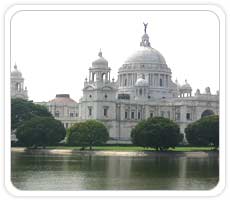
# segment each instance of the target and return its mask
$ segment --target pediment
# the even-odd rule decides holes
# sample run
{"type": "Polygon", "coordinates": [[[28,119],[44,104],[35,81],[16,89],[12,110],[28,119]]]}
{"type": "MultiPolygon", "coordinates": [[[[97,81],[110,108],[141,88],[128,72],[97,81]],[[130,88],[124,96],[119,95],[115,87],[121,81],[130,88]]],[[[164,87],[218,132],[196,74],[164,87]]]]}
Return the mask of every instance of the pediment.
{"type": "Polygon", "coordinates": [[[92,86],[87,86],[82,90],[89,90],[87,91],[94,90],[94,87],[92,86]]]}

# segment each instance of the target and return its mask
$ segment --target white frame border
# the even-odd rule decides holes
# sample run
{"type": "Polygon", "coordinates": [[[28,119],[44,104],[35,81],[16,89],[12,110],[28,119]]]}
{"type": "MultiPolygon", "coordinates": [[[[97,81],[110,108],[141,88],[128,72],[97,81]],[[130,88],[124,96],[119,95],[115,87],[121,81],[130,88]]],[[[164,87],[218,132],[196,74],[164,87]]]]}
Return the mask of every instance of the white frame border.
{"type": "Polygon", "coordinates": [[[16,196],[90,196],[88,197],[97,196],[125,196],[134,197],[141,196],[145,197],[152,196],[167,196],[165,197],[174,196],[216,196],[223,192],[225,188],[225,163],[226,155],[225,157],[226,120],[226,112],[225,114],[226,106],[226,90],[225,86],[226,82],[226,49],[225,45],[226,37],[225,32],[226,34],[225,25],[226,27],[225,17],[226,15],[222,8],[215,5],[14,5],[8,9],[5,14],[5,87],[5,147],[5,186],[9,193],[16,196]],[[193,10],[200,11],[204,10],[212,12],[219,18],[220,44],[219,43],[220,51],[220,60],[219,65],[220,76],[219,80],[220,88],[220,108],[219,112],[220,116],[220,139],[219,158],[220,162],[219,171],[219,183],[213,189],[204,191],[191,190],[189,191],[185,190],[181,191],[171,190],[142,190],[116,191],[112,190],[96,191],[86,190],[88,191],[23,191],[14,187],[11,181],[11,150],[10,135],[11,131],[10,126],[11,118],[10,101],[10,68],[11,64],[10,51],[10,30],[11,20],[14,15],[21,10],[91,10],[128,10],[140,10],[144,11],[151,10],[186,10],[190,11],[193,10]]]}

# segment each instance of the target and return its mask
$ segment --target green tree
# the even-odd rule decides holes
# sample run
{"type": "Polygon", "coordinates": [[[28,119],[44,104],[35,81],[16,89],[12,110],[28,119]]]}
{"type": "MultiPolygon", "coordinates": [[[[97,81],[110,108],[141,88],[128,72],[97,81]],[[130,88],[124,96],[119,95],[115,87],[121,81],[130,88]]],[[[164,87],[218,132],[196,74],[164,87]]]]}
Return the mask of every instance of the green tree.
{"type": "Polygon", "coordinates": [[[17,128],[16,132],[16,136],[20,143],[27,147],[35,147],[41,146],[45,148],[46,146],[50,145],[54,145],[64,139],[66,131],[63,125],[60,121],[56,120],[52,117],[37,117],[39,116],[31,118],[31,119],[26,121],[17,128]]]}
{"type": "Polygon", "coordinates": [[[66,143],[69,145],[80,145],[84,150],[86,147],[90,147],[90,151],[92,148],[92,146],[100,145],[106,143],[106,142],[109,138],[109,134],[106,128],[103,123],[99,122],[95,120],[88,120],[88,121],[77,123],[75,124],[67,130],[67,132],[66,143]]]}
{"type": "Polygon", "coordinates": [[[39,116],[48,117],[52,117],[52,115],[47,109],[45,106],[40,106],[42,105],[35,104],[31,101],[23,100],[25,99],[16,98],[15,99],[11,99],[11,129],[12,131],[18,128],[23,122],[28,120],[34,117],[39,116]]]}
{"type": "Polygon", "coordinates": [[[155,148],[157,150],[166,150],[171,147],[171,148],[175,148],[182,140],[183,136],[180,132],[179,126],[175,123],[169,119],[161,117],[155,117],[153,118],[149,118],[140,122],[132,129],[131,133],[131,137],[133,144],[138,146],[155,148]]]}
{"type": "Polygon", "coordinates": [[[207,116],[202,118],[199,120],[188,125],[186,129],[185,128],[186,138],[191,145],[200,146],[207,146],[211,145],[217,148],[218,146],[219,148],[219,116],[217,115],[210,115],[212,116],[207,116]]]}

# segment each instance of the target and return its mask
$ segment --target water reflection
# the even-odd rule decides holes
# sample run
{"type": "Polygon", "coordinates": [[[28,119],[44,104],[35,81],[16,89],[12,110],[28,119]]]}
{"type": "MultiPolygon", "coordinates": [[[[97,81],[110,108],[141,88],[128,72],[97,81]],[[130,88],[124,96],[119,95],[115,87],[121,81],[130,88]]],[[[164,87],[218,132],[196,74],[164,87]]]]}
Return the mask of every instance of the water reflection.
{"type": "Polygon", "coordinates": [[[20,153],[12,152],[12,183],[18,188],[24,190],[110,190],[196,190],[207,190],[213,188],[218,182],[219,167],[218,156],[211,156],[200,158],[190,158],[182,156],[178,157],[168,156],[145,156],[141,157],[111,156],[97,156],[89,154],[56,155],[54,154],[42,154],[20,153]]]}

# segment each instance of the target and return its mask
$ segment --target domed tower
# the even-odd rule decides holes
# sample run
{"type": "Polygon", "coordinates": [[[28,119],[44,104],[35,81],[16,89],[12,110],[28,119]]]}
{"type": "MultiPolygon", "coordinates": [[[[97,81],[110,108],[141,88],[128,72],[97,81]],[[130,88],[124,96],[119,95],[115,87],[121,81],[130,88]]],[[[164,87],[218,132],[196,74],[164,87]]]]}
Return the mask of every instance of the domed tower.
{"type": "Polygon", "coordinates": [[[101,49],[98,54],[98,58],[94,61],[92,63],[92,67],[89,68],[89,82],[92,83],[99,83],[106,82],[104,83],[110,82],[110,70],[111,70],[108,66],[108,62],[102,55],[101,49]]]}
{"type": "Polygon", "coordinates": [[[111,70],[108,66],[108,62],[102,55],[101,49],[98,54],[98,58],[92,62],[92,67],[89,68],[89,79],[85,79],[83,91],[83,96],[80,101],[79,113],[82,120],[89,119],[97,119],[104,120],[108,121],[110,119],[114,119],[115,111],[115,105],[113,102],[116,98],[117,87],[116,86],[116,82],[114,82],[114,79],[110,80],[110,70],[111,70]]]}
{"type": "Polygon", "coordinates": [[[149,96],[149,86],[148,81],[144,79],[144,75],[140,75],[135,84],[135,100],[146,100],[149,96]]]}
{"type": "Polygon", "coordinates": [[[179,90],[180,92],[180,97],[191,97],[192,95],[192,88],[188,82],[186,81],[188,80],[185,80],[185,84],[181,86],[179,90]]]}
{"type": "Polygon", "coordinates": [[[136,91],[135,86],[139,74],[143,74],[145,78],[144,79],[148,82],[149,86],[149,99],[154,99],[169,98],[174,97],[174,93],[176,90],[176,85],[172,82],[171,77],[171,71],[168,67],[164,58],[160,52],[155,49],[151,47],[149,36],[146,31],[147,27],[147,24],[144,24],[145,26],[144,34],[141,39],[140,46],[132,55],[128,57],[122,66],[119,70],[118,75],[118,94],[130,94],[131,98],[135,98],[136,91]]]}
{"type": "Polygon", "coordinates": [[[17,98],[28,99],[28,92],[26,86],[24,89],[24,78],[22,77],[22,73],[17,69],[17,65],[15,63],[14,68],[14,69],[11,73],[11,98],[17,98]]]}

